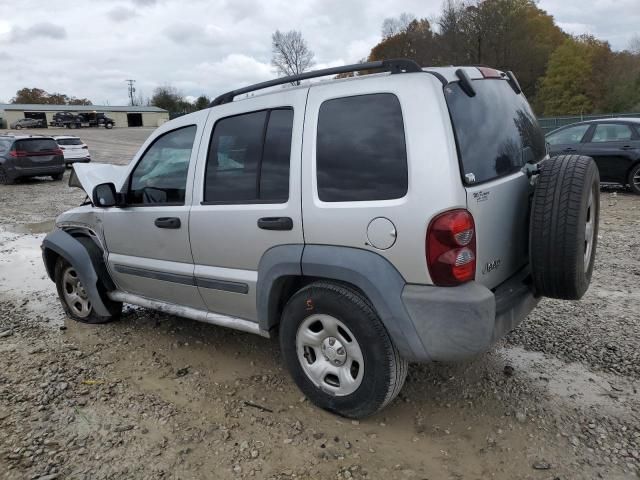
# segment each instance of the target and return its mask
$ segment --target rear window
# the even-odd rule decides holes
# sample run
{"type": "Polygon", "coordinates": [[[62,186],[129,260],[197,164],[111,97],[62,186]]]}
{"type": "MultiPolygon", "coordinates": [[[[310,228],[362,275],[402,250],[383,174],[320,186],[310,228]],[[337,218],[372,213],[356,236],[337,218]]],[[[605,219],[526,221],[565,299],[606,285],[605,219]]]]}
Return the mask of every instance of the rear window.
{"type": "Polygon", "coordinates": [[[542,159],[546,153],[544,136],[532,111],[524,96],[516,94],[506,80],[485,79],[472,81],[476,93],[475,97],[469,97],[461,88],[458,82],[447,85],[444,90],[457,141],[462,173],[467,184],[479,183],[510,174],[518,170],[528,161],[536,162],[542,159]]]}
{"type": "Polygon", "coordinates": [[[16,150],[27,151],[25,152],[35,153],[45,151],[57,150],[58,146],[53,139],[27,139],[25,140],[20,140],[16,142],[16,150]]]}
{"type": "Polygon", "coordinates": [[[56,142],[60,145],[64,146],[75,145],[82,145],[82,141],[79,139],[57,139],[56,142]]]}

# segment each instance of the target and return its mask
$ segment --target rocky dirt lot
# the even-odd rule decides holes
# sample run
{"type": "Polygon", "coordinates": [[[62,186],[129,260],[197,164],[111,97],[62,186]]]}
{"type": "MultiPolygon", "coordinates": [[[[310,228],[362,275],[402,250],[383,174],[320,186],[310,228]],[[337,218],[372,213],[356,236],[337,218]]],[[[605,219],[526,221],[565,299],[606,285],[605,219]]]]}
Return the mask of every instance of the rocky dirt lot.
{"type": "MultiPolygon", "coordinates": [[[[522,325],[491,352],[464,364],[411,365],[407,384],[396,401],[377,416],[358,422],[343,419],[314,408],[300,393],[282,368],[275,341],[128,306],[120,322],[99,326],[82,325],[66,319],[40,259],[39,244],[57,214],[83,201],[82,191],[68,188],[64,183],[39,178],[0,188],[0,478],[13,479],[202,479],[489,479],[631,479],[640,477],[640,235],[640,198],[612,188],[601,191],[602,213],[596,269],[591,289],[580,303],[544,300],[522,325]]],[[[139,129],[77,131],[88,144],[95,161],[126,163],[151,131],[139,129]]]]}

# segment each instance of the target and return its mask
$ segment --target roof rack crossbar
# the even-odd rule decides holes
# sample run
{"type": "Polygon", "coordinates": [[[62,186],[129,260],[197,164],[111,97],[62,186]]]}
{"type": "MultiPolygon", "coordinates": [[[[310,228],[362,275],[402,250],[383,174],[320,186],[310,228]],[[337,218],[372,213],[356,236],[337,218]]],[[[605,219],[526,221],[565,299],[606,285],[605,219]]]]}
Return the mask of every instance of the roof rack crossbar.
{"type": "Polygon", "coordinates": [[[410,73],[422,71],[421,67],[414,61],[409,59],[392,59],[347,65],[306,72],[300,74],[282,77],[272,80],[259,83],[227,92],[217,97],[210,103],[210,107],[224,104],[232,102],[236,96],[248,93],[270,87],[284,84],[297,82],[302,80],[365,70],[379,70],[391,72],[392,74],[401,73],[410,73]]]}

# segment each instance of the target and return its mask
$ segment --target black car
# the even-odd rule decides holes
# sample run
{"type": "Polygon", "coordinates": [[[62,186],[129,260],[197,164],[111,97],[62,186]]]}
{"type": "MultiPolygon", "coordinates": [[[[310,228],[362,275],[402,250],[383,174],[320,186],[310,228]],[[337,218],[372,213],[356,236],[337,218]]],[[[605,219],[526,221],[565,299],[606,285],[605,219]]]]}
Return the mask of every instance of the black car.
{"type": "Polygon", "coordinates": [[[613,183],[628,185],[634,193],[640,194],[640,118],[612,118],[593,120],[577,123],[553,131],[546,135],[546,140],[550,145],[550,152],[551,156],[565,154],[578,154],[592,157],[597,164],[602,182],[613,183]]]}
{"type": "Polygon", "coordinates": [[[50,176],[55,180],[62,180],[65,170],[65,164],[63,152],[53,138],[42,136],[16,135],[0,135],[0,184],[11,184],[19,177],[50,176]]]}

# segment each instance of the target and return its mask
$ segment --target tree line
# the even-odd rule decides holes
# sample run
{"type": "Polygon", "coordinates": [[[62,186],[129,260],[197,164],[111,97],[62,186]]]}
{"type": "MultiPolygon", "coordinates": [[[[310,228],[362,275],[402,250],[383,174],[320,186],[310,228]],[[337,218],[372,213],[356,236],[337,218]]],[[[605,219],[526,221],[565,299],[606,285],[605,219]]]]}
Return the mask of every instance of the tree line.
{"type": "Polygon", "coordinates": [[[556,25],[552,16],[538,7],[534,0],[477,0],[473,1],[447,0],[441,12],[434,21],[406,14],[384,20],[382,28],[382,39],[371,51],[368,60],[401,57],[413,58],[424,66],[451,65],[485,65],[514,72],[530,102],[539,115],[557,115],[640,111],[640,39],[636,36],[625,51],[613,52],[608,42],[599,40],[590,35],[570,36],[556,25]]]}

